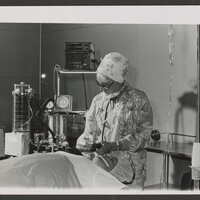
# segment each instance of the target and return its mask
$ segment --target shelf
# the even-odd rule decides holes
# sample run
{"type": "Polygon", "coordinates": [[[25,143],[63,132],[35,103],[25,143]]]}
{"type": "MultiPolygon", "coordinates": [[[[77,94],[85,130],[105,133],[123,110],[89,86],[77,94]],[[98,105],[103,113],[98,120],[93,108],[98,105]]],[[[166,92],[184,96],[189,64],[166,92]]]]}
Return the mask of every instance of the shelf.
{"type": "Polygon", "coordinates": [[[166,148],[166,142],[164,141],[160,141],[156,142],[150,143],[146,149],[148,152],[152,152],[165,154],[169,155],[174,156],[177,158],[186,159],[191,159],[193,143],[183,143],[173,142],[173,145],[168,145],[166,148]]]}
{"type": "Polygon", "coordinates": [[[62,74],[96,74],[97,72],[98,71],[86,70],[88,71],[84,70],[75,70],[77,71],[71,70],[67,70],[63,69],[65,70],[59,70],[58,72],[62,74]]]}

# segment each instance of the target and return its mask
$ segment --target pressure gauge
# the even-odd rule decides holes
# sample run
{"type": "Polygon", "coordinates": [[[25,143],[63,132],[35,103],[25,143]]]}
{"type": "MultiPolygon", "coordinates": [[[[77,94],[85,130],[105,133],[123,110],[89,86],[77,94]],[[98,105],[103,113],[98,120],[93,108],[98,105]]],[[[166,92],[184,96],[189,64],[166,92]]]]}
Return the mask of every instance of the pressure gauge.
{"type": "Polygon", "coordinates": [[[57,96],[56,100],[55,109],[59,111],[67,112],[72,110],[72,101],[73,97],[70,95],[59,95],[61,96],[57,96]]]}
{"type": "Polygon", "coordinates": [[[55,106],[54,105],[53,101],[49,101],[47,105],[46,104],[46,108],[51,109],[55,106]]]}
{"type": "Polygon", "coordinates": [[[59,96],[57,99],[56,103],[59,108],[66,108],[68,106],[69,102],[68,98],[65,96],[59,96]]]}

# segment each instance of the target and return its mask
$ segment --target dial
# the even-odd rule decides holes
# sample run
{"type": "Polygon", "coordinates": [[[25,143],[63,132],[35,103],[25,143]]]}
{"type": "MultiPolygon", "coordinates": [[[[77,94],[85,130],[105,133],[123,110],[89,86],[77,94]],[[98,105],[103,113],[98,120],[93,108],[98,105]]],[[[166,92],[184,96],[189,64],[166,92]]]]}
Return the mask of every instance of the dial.
{"type": "Polygon", "coordinates": [[[61,108],[66,108],[68,106],[69,102],[68,98],[64,96],[61,96],[57,98],[57,106],[61,108]]]}
{"type": "Polygon", "coordinates": [[[47,105],[46,104],[46,108],[50,109],[54,107],[54,105],[53,101],[49,101],[47,105]]]}

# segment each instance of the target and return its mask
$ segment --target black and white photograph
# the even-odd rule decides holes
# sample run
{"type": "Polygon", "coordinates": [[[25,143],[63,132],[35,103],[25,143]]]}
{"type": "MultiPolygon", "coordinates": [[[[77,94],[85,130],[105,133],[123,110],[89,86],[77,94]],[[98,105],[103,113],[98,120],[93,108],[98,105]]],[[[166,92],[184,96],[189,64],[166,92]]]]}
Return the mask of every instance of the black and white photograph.
{"type": "MultiPolygon", "coordinates": [[[[45,15],[41,8],[36,9],[41,16],[36,13],[31,17],[31,9],[22,10],[26,15],[18,16],[18,11],[10,16],[0,18],[0,148],[0,194],[9,194],[11,190],[13,194],[115,194],[123,195],[146,194],[199,194],[200,167],[199,102],[199,27],[198,21],[190,22],[190,18],[178,20],[172,20],[176,13],[170,13],[170,9],[163,10],[164,14],[159,20],[146,20],[150,14],[146,12],[146,17],[140,18],[131,13],[131,8],[126,9],[106,7],[99,10],[73,8],[69,13],[64,13],[60,13],[52,6],[49,13],[45,15]],[[55,9],[54,21],[51,14],[55,9]],[[88,13],[80,14],[83,10],[88,13]],[[170,15],[167,20],[166,13],[170,15]]],[[[146,9],[138,8],[139,12],[146,9]]],[[[159,11],[157,7],[152,11],[159,11]]]]}

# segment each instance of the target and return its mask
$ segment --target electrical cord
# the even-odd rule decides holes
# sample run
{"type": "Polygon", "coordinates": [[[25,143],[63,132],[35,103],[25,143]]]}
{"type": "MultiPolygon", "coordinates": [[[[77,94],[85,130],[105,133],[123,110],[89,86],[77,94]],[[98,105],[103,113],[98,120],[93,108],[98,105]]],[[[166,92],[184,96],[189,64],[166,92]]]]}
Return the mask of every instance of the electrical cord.
{"type": "Polygon", "coordinates": [[[38,109],[37,113],[36,111],[36,116],[40,116],[41,114],[41,113],[46,106],[50,101],[53,101],[53,98],[49,98],[45,100],[41,106],[40,107],[37,103],[38,109]]]}
{"type": "Polygon", "coordinates": [[[33,111],[30,105],[30,100],[29,99],[27,100],[29,109],[31,114],[30,118],[23,124],[21,125],[22,127],[26,125],[32,120],[33,116],[33,111]]]}
{"type": "Polygon", "coordinates": [[[31,114],[29,119],[24,123],[20,126],[22,127],[26,125],[32,120],[33,116],[33,111],[30,104],[31,99],[32,95],[33,97],[34,91],[35,90],[30,89],[26,90],[27,92],[27,101],[29,109],[31,114]]]}
{"type": "Polygon", "coordinates": [[[41,113],[43,109],[52,98],[47,99],[42,105],[43,106],[39,106],[39,105],[36,98],[35,94],[34,93],[34,98],[36,106],[37,106],[38,110],[36,113],[36,118],[37,116],[39,120],[44,127],[48,129],[47,130],[51,133],[53,140],[53,142],[56,142],[55,134],[54,133],[50,128],[50,127],[46,125],[44,121],[43,121],[41,117],[41,113]]]}
{"type": "Polygon", "coordinates": [[[171,115],[172,101],[172,94],[173,76],[173,58],[174,38],[174,27],[175,26],[171,25],[168,27],[168,31],[169,47],[169,51],[170,75],[169,92],[169,108],[167,116],[167,122],[166,127],[167,139],[163,156],[163,163],[161,175],[160,180],[160,186],[162,181],[166,186],[166,162],[167,152],[170,142],[170,130],[169,132],[170,124],[171,115]]]}
{"type": "Polygon", "coordinates": [[[163,163],[161,177],[160,181],[161,179],[161,182],[163,178],[163,180],[164,186],[166,183],[166,173],[165,175],[166,169],[166,165],[165,167],[166,161],[167,152],[170,142],[170,133],[169,129],[170,125],[171,114],[172,100],[172,89],[173,73],[173,65],[171,65],[170,70],[170,80],[169,95],[169,108],[167,118],[167,128],[166,126],[167,132],[166,130],[167,135],[167,139],[164,152],[163,157],[163,163]]]}

